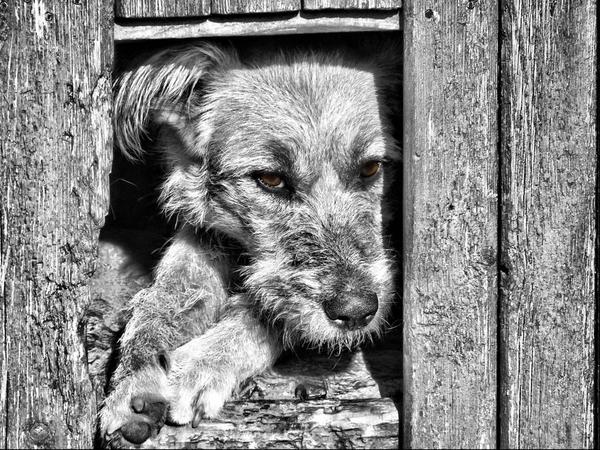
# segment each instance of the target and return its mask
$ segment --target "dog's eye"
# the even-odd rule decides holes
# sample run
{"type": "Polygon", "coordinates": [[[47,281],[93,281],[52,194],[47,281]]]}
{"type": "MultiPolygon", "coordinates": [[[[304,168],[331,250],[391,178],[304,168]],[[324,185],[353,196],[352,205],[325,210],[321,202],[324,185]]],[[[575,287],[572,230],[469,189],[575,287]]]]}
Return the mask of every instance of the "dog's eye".
{"type": "Polygon", "coordinates": [[[375,176],[380,170],[381,166],[381,162],[379,161],[368,161],[361,166],[360,172],[360,176],[363,178],[369,178],[375,176]]]}
{"type": "Polygon", "coordinates": [[[284,179],[280,176],[276,174],[272,173],[262,173],[257,176],[258,181],[264,186],[270,189],[283,189],[286,185],[284,179]]]}

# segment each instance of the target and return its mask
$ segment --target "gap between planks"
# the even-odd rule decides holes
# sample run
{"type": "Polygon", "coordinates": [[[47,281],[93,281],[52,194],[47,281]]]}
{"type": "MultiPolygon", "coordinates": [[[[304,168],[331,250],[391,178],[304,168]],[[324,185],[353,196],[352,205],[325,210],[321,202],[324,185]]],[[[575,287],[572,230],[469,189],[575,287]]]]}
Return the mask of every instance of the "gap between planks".
{"type": "Polygon", "coordinates": [[[323,13],[308,12],[302,11],[292,14],[262,15],[227,17],[211,17],[203,19],[188,19],[184,20],[129,22],[114,25],[114,38],[116,42],[146,40],[199,38],[204,37],[257,36],[317,33],[384,31],[397,31],[401,29],[400,10],[393,11],[342,11],[323,13]]]}

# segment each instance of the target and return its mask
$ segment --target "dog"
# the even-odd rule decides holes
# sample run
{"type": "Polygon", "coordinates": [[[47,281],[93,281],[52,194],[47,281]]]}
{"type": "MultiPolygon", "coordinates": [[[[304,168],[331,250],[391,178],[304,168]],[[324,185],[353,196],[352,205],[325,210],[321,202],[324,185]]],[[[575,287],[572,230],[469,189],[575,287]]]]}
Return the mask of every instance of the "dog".
{"type": "Polygon", "coordinates": [[[114,125],[116,146],[132,158],[162,157],[167,173],[159,195],[166,215],[176,221],[178,230],[155,271],[155,284],[134,296],[130,306],[131,317],[120,340],[120,360],[111,382],[111,390],[100,413],[100,432],[113,445],[141,443],[158,433],[164,422],[197,426],[202,419],[215,417],[240,383],[270,367],[284,349],[305,346],[338,351],[355,347],[383,332],[394,296],[394,264],[388,229],[395,208],[391,199],[401,153],[394,133],[400,87],[400,47],[387,38],[360,47],[319,45],[308,48],[264,48],[241,52],[229,44],[195,42],[162,49],[126,71],[115,82],[114,125]]]}

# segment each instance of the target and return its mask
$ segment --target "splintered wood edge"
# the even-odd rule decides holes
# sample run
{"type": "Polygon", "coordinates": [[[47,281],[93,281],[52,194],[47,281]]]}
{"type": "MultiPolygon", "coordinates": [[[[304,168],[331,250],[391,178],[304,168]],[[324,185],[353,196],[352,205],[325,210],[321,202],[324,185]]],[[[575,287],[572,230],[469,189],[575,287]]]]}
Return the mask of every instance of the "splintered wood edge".
{"type": "Polygon", "coordinates": [[[271,401],[239,401],[226,403],[220,418],[202,421],[197,428],[166,426],[162,429],[158,436],[145,442],[141,448],[181,448],[185,447],[206,448],[280,448],[344,448],[343,444],[352,442],[353,448],[398,448],[399,424],[399,412],[391,398],[383,399],[353,400],[271,401]]]}
{"type": "Polygon", "coordinates": [[[120,42],[127,41],[169,39],[179,39],[208,37],[257,36],[318,33],[381,31],[400,31],[400,10],[394,11],[359,11],[331,12],[327,14],[300,12],[293,15],[281,15],[230,17],[211,17],[204,19],[185,20],[171,21],[167,23],[158,21],[154,22],[115,24],[114,31],[114,40],[120,42]]]}

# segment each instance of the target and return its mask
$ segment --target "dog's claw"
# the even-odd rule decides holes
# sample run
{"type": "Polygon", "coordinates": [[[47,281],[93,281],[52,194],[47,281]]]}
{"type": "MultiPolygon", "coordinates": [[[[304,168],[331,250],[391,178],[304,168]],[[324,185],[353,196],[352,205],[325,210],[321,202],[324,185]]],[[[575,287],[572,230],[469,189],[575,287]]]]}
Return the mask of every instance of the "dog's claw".
{"type": "Polygon", "coordinates": [[[137,396],[132,398],[131,402],[131,406],[133,410],[137,413],[142,413],[144,409],[145,405],[144,399],[138,396],[137,396]]]}
{"type": "Polygon", "coordinates": [[[192,428],[197,428],[199,425],[204,413],[203,409],[201,406],[197,406],[195,410],[192,422],[191,424],[192,428]]]}
{"type": "Polygon", "coordinates": [[[294,393],[294,395],[298,400],[302,401],[306,401],[308,398],[308,392],[306,386],[301,383],[296,386],[294,393]]]}

